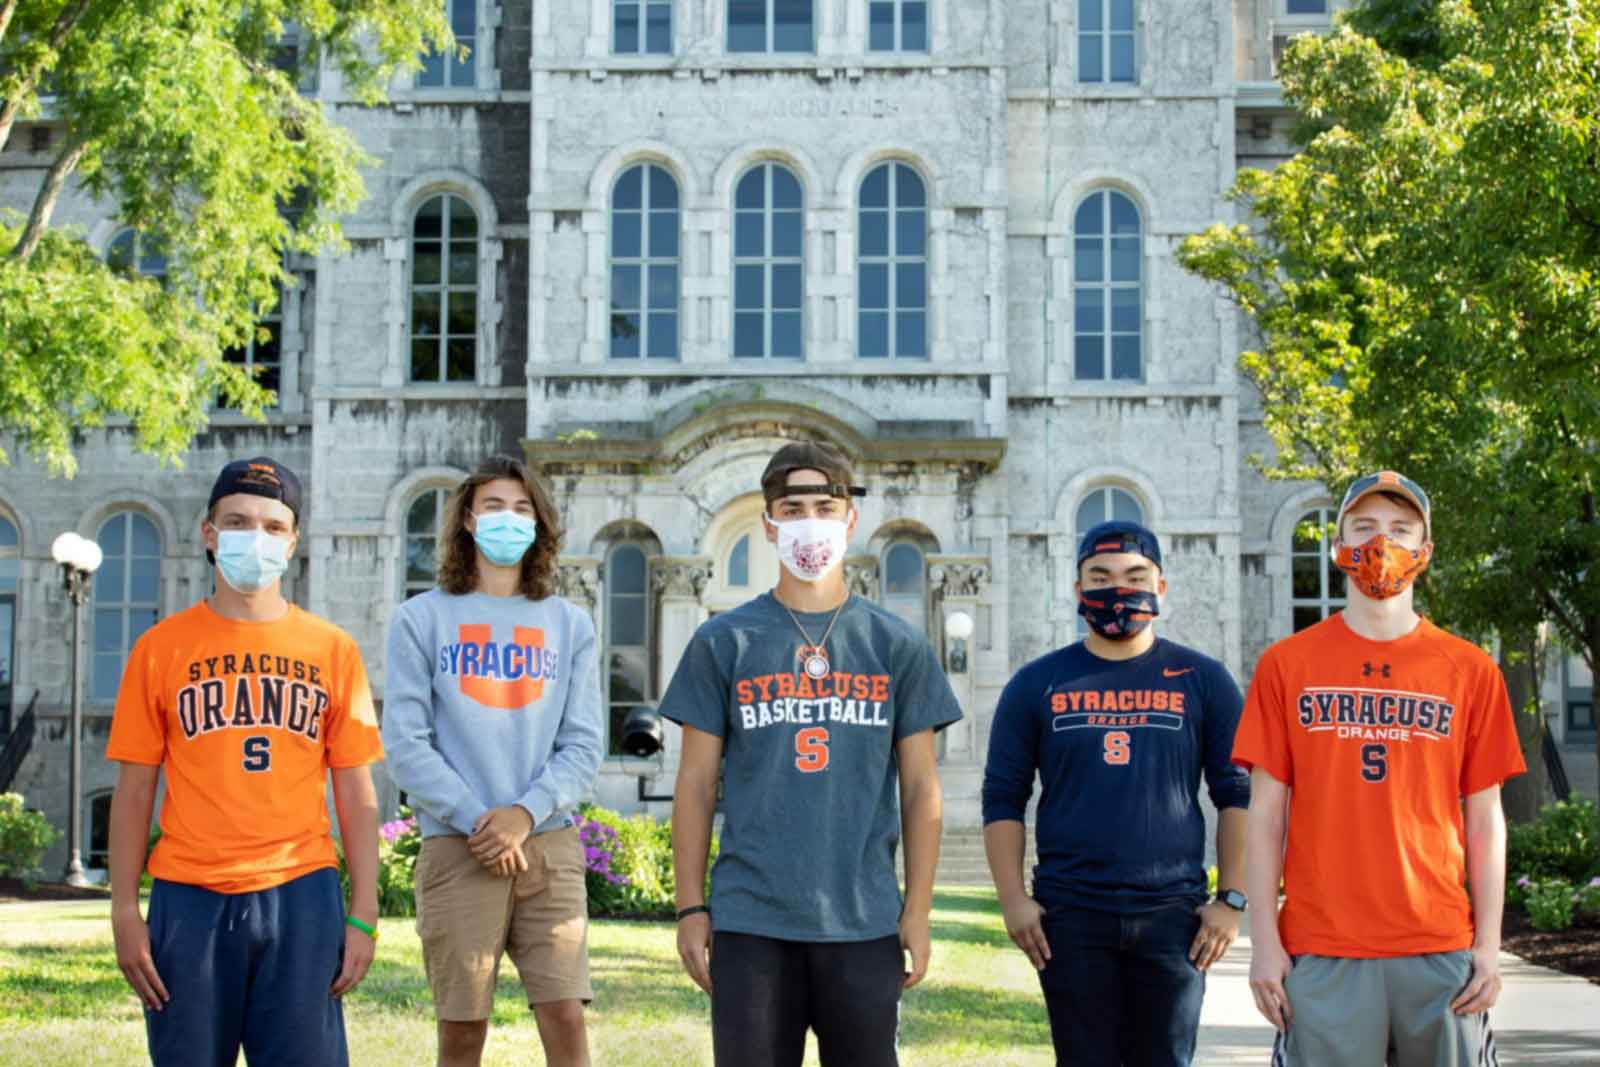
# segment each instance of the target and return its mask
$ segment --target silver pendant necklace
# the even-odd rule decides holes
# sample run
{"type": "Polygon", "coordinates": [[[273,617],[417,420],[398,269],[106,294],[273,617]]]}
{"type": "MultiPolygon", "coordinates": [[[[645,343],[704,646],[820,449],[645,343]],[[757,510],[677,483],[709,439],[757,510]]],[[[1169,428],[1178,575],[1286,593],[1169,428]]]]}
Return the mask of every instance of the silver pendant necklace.
{"type": "Polygon", "coordinates": [[[800,651],[802,655],[802,669],[807,676],[813,680],[820,680],[831,674],[831,667],[825,647],[826,642],[844,607],[849,601],[849,593],[836,609],[821,638],[813,644],[806,631],[791,609],[774,595],[773,599],[782,606],[800,633],[805,642],[800,651]]]}

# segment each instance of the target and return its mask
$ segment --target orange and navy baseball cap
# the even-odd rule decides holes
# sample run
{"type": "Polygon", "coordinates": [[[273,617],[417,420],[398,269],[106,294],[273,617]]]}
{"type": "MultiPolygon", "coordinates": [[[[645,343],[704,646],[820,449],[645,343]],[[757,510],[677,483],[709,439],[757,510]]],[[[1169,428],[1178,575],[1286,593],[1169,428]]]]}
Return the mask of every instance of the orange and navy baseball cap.
{"type": "Polygon", "coordinates": [[[260,496],[280,501],[290,509],[298,523],[301,515],[302,493],[300,480],[291,470],[269,457],[261,456],[256,458],[231,462],[222,469],[212,488],[208,503],[208,509],[225,496],[242,493],[260,496]]]}
{"type": "Polygon", "coordinates": [[[1080,542],[1077,554],[1078,567],[1091,557],[1103,553],[1135,553],[1149,559],[1159,569],[1162,565],[1161,552],[1157,536],[1141,524],[1124,520],[1119,520],[1098,524],[1085,533],[1080,542]]]}
{"type": "Polygon", "coordinates": [[[1385,470],[1358,478],[1351,484],[1340,506],[1335,525],[1335,530],[1342,530],[1342,521],[1348,511],[1362,499],[1374,493],[1394,493],[1409,501],[1420,513],[1424,522],[1424,539],[1431,541],[1431,509],[1428,495],[1418,484],[1398,472],[1385,470]]]}

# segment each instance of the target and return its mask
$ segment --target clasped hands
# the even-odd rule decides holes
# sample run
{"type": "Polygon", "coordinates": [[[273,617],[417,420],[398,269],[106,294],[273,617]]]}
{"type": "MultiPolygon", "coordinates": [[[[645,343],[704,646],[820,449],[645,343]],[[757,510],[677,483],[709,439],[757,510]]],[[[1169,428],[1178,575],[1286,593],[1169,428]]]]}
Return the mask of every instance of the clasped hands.
{"type": "Polygon", "coordinates": [[[476,859],[495,875],[502,877],[512,877],[527,870],[528,863],[521,847],[535,826],[531,814],[519,805],[513,804],[488,810],[478,818],[468,839],[469,848],[476,859]]]}

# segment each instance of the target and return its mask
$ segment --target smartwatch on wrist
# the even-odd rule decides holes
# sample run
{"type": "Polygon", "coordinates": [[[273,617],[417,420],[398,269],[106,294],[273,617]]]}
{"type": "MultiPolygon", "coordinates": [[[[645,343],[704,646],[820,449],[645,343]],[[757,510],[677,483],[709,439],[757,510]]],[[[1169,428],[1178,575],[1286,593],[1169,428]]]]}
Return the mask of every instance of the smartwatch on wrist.
{"type": "Polygon", "coordinates": [[[703,905],[694,905],[681,909],[676,912],[676,919],[680,921],[692,915],[703,913],[709,915],[710,911],[709,907],[703,905]]]}
{"type": "Polygon", "coordinates": [[[1215,899],[1228,907],[1241,912],[1245,911],[1247,906],[1247,897],[1243,892],[1233,889],[1219,891],[1215,899]]]}

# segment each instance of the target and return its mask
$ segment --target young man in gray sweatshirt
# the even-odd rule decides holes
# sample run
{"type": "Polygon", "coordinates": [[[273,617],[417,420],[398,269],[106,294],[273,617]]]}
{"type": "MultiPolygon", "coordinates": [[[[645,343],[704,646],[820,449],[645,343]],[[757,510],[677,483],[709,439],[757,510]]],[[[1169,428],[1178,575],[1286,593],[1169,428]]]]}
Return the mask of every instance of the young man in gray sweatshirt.
{"type": "Polygon", "coordinates": [[[583,1005],[593,998],[588,974],[585,863],[574,807],[592,788],[602,756],[602,711],[594,625],[587,613],[552,593],[562,532],[548,496],[523,463],[498,455],[486,461],[451,495],[442,539],[438,588],[402,603],[389,630],[382,732],[391,774],[417,811],[424,842],[416,867],[417,923],[437,1016],[440,1067],[478,1067],[484,1049],[500,955],[509,954],[521,977],[551,1067],[589,1067],[583,1005]]]}

